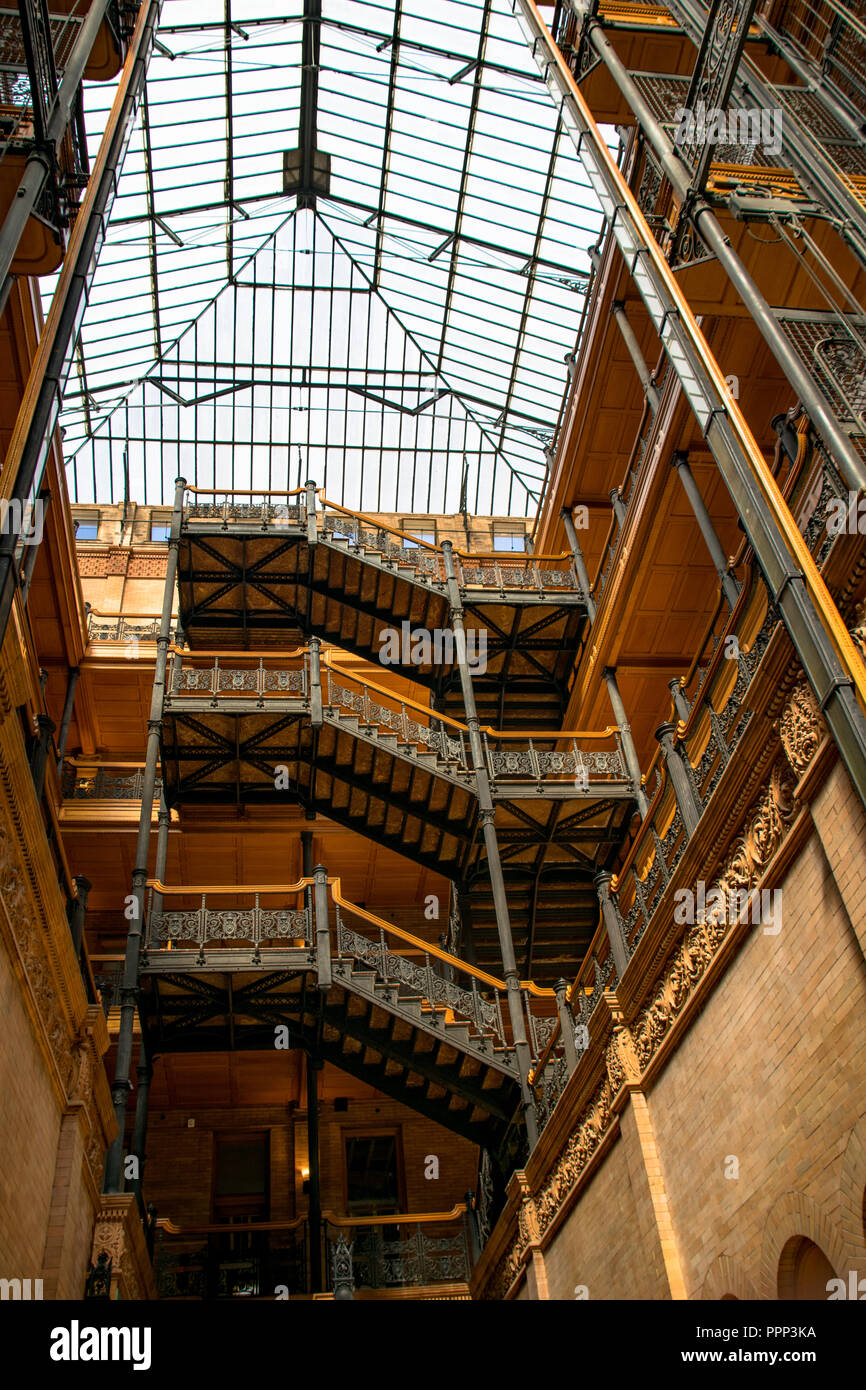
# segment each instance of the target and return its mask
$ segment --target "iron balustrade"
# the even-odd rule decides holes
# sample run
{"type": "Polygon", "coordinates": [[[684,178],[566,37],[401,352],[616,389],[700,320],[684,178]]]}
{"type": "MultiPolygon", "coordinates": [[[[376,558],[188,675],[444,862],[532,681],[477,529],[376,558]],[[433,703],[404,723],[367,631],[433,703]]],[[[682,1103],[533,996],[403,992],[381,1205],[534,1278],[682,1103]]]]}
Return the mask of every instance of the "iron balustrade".
{"type": "Polygon", "coordinates": [[[162,1218],[157,1221],[154,1261],[158,1298],[164,1299],[214,1300],[234,1298],[278,1297],[278,1291],[286,1290],[289,1295],[312,1292],[309,1268],[309,1232],[307,1218],[301,1217],[290,1223],[248,1223],[180,1229],[162,1218]]]}
{"type": "MultiPolygon", "coordinates": [[[[337,959],[348,957],[372,969],[383,984],[404,987],[409,994],[419,995],[433,1008],[447,1009],[467,1023],[477,1036],[491,1036],[504,1046],[506,1039],[502,1008],[505,986],[479,989],[479,980],[459,958],[453,956],[446,965],[429,950],[423,950],[423,963],[400,952],[388,941],[389,929],[387,924],[380,922],[377,934],[372,937],[347,925],[339,904],[336,911],[337,933],[337,959]],[[469,975],[469,986],[462,986],[443,972],[447,969],[452,974],[469,975]]],[[[365,920],[364,925],[369,933],[371,927],[365,920]]]]}
{"type": "MultiPolygon", "coordinates": [[[[328,501],[321,490],[313,491],[311,507],[306,488],[286,493],[241,493],[230,490],[211,492],[189,487],[183,511],[183,529],[190,535],[207,532],[217,520],[225,533],[233,527],[265,533],[291,528],[301,534],[378,557],[387,567],[409,569],[419,581],[438,587],[444,586],[446,576],[443,555],[439,547],[363,514],[354,512],[328,501]]],[[[515,591],[554,592],[583,595],[572,555],[501,555],[455,552],[458,583],[462,589],[494,590],[502,595],[515,591]]]]}
{"type": "MultiPolygon", "coordinates": [[[[159,615],[128,613],[104,614],[92,609],[87,613],[87,633],[90,641],[104,643],[125,642],[155,642],[159,634],[160,622],[159,615]]],[[[176,628],[172,627],[169,635],[173,638],[176,634],[176,628]]]]}
{"type": "Polygon", "coordinates": [[[565,733],[539,737],[520,736],[520,746],[516,747],[513,737],[486,730],[482,733],[486,764],[494,790],[498,784],[514,779],[534,781],[541,787],[557,783],[571,783],[577,790],[588,791],[592,783],[627,783],[629,779],[619,730],[611,729],[593,734],[582,734],[582,738],[607,739],[616,745],[610,749],[583,749],[575,737],[565,733]]]}
{"type": "MultiPolygon", "coordinates": [[[[310,1219],[304,1214],[289,1222],[257,1221],[182,1227],[163,1217],[156,1221],[154,1263],[159,1299],[210,1301],[237,1298],[272,1298],[319,1292],[312,1279],[310,1219]]],[[[466,1204],[457,1204],[450,1212],[363,1216],[323,1212],[320,1238],[328,1289],[333,1289],[332,1252],[339,1246],[351,1249],[351,1278],[355,1288],[392,1290],[467,1284],[473,1263],[466,1204]]]]}
{"type": "MultiPolygon", "coordinates": [[[[289,896],[293,890],[245,891],[243,886],[217,888],[200,893],[197,907],[164,910],[165,897],[191,896],[190,890],[182,887],[169,889],[152,883],[146,918],[145,944],[149,954],[187,944],[197,946],[202,957],[205,947],[247,944],[252,945],[254,959],[263,944],[286,945],[300,943],[308,947],[312,942],[311,916],[308,907],[262,906],[262,898],[289,896]],[[208,899],[227,896],[252,897],[252,904],[218,908],[209,906],[208,899]]],[[[302,888],[294,891],[294,897],[303,892],[302,888]]]]}
{"type": "MultiPolygon", "coordinates": [[[[129,773],[122,766],[116,768],[111,765],[104,765],[94,768],[65,763],[62,778],[62,794],[64,799],[79,800],[118,800],[141,801],[144,783],[144,768],[140,767],[129,773]]],[[[157,778],[154,790],[154,800],[159,801],[162,788],[161,780],[157,778]]]]}
{"type": "Polygon", "coordinates": [[[324,1226],[334,1233],[327,1238],[332,1257],[327,1260],[326,1267],[330,1272],[333,1265],[333,1252],[339,1247],[347,1246],[351,1256],[351,1274],[355,1288],[384,1289],[415,1288],[453,1283],[468,1284],[472,1266],[467,1209],[462,1203],[451,1213],[426,1216],[404,1215],[390,1219],[382,1218],[336,1217],[330,1213],[324,1213],[324,1226]]]}

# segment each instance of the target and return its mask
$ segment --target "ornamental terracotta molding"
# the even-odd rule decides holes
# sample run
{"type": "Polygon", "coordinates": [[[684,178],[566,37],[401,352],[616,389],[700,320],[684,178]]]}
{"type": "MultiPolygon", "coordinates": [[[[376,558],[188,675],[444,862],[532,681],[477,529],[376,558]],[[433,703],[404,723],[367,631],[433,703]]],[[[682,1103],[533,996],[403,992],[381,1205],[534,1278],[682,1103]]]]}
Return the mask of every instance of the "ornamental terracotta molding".
{"type": "Polygon", "coordinates": [[[827,726],[821,714],[815,695],[807,680],[803,679],[796,686],[787,699],[779,721],[779,734],[788,763],[797,776],[802,776],[827,734],[827,726]]]}
{"type": "Polygon", "coordinates": [[[584,1170],[598,1147],[613,1116],[611,1084],[606,1074],[582,1114],[569,1138],[564,1151],[555,1164],[535,1199],[535,1207],[539,1236],[543,1236],[559,1212],[564,1202],[577,1185],[584,1170]]]}
{"type": "MultiPolygon", "coordinates": [[[[722,904],[709,910],[704,921],[688,927],[668,960],[651,1002],[632,1024],[631,1035],[641,1070],[647,1067],[695,988],[713,961],[730,930],[722,904]]],[[[720,889],[726,905],[732,892],[750,892],[759,882],[767,866],[781,845],[794,816],[793,777],[787,762],[779,757],[773,767],[770,779],[747,818],[746,828],[737,839],[706,894],[709,901],[715,889],[720,889]]]]}
{"type": "Polygon", "coordinates": [[[156,1289],[154,1271],[148,1254],[135,1197],[127,1194],[104,1195],[94,1230],[91,1259],[94,1266],[102,1253],[107,1254],[112,1263],[112,1284],[122,1300],[147,1300],[156,1298],[156,1289]]]}

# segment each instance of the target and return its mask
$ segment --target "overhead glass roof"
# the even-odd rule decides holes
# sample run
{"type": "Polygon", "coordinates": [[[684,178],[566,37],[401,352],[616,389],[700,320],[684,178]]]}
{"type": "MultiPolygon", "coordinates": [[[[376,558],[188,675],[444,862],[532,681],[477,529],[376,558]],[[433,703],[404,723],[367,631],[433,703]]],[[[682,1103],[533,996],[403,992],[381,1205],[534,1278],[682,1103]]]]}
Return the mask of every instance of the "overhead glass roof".
{"type": "MultiPolygon", "coordinates": [[[[596,200],[505,0],[300,0],[291,14],[276,0],[168,0],[82,329],[77,363],[61,416],[71,492],[76,501],[169,502],[178,472],[201,487],[285,489],[313,477],[334,501],[368,510],[531,514],[536,510],[584,301],[591,247],[602,223],[596,200]]],[[[86,94],[94,154],[113,91],[93,85],[86,94]]]]}

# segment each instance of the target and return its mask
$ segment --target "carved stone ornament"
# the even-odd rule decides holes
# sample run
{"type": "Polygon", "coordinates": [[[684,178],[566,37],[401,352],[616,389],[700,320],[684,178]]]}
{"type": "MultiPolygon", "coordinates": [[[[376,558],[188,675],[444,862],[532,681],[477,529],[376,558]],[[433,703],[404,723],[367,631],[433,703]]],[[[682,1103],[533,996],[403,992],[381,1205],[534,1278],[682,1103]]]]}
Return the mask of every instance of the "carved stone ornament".
{"type": "Polygon", "coordinates": [[[71,1047],[63,1009],[52,979],[52,975],[42,942],[42,937],[13,843],[5,828],[0,824],[0,894],[3,898],[8,918],[37,1007],[44,1032],[54,1056],[63,1085],[68,1085],[72,1068],[71,1047]]]}
{"type": "MultiPolygon", "coordinates": [[[[668,961],[651,1002],[638,1017],[632,1027],[631,1035],[640,1068],[646,1067],[718,951],[729,929],[725,911],[719,906],[707,912],[704,920],[688,927],[668,961]]],[[[726,904],[734,891],[752,891],[784,839],[794,815],[793,780],[787,764],[780,758],[775,764],[768,784],[750,810],[744,831],[733,846],[706,897],[716,897],[712,890],[720,889],[726,904]]]]}
{"type": "Polygon", "coordinates": [[[855,607],[855,619],[854,624],[850,630],[850,634],[861,658],[866,662],[866,598],[855,607]]]}
{"type": "Polygon", "coordinates": [[[779,733],[788,762],[796,774],[800,777],[808,766],[827,732],[826,725],[818,706],[816,698],[808,682],[804,680],[797,685],[788,698],[779,721],[779,733]]]}

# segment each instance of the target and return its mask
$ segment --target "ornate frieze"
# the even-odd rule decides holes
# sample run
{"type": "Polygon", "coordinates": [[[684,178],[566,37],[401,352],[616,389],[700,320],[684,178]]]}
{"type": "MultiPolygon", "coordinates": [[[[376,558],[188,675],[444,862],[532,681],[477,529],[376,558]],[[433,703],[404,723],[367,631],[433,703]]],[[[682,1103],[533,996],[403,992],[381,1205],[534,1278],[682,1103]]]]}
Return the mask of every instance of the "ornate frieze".
{"type": "Polygon", "coordinates": [[[749,813],[744,830],[735,842],[706,895],[706,901],[716,904],[705,912],[705,920],[690,926],[669,958],[650,1003],[637,1018],[630,1032],[641,1069],[647,1066],[717,953],[729,929],[725,907],[733,893],[750,892],[760,880],[768,863],[781,845],[794,814],[793,779],[787,763],[780,758],[774,765],[770,780],[749,813]]]}
{"type": "Polygon", "coordinates": [[[794,688],[785,705],[779,721],[779,733],[787,760],[794,772],[801,777],[827,733],[827,729],[812,688],[804,679],[794,688]]]}

